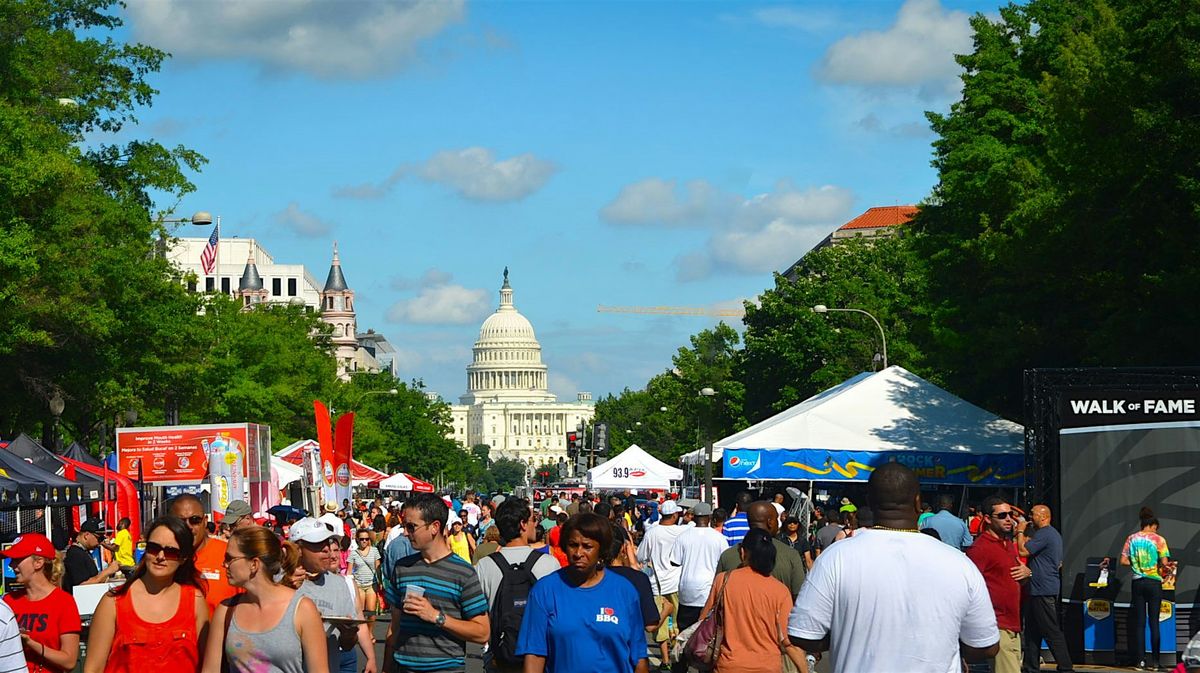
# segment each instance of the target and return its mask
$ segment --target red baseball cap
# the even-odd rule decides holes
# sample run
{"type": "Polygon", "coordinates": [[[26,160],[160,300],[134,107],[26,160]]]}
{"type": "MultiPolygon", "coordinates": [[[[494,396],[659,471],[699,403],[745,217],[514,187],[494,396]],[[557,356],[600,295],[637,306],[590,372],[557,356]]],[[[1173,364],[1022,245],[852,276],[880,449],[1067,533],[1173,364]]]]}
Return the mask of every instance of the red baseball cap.
{"type": "Polygon", "coordinates": [[[46,536],[36,533],[26,533],[17,537],[8,549],[0,551],[0,555],[12,559],[20,559],[32,556],[39,556],[49,559],[54,559],[56,553],[52,543],[46,536]]]}

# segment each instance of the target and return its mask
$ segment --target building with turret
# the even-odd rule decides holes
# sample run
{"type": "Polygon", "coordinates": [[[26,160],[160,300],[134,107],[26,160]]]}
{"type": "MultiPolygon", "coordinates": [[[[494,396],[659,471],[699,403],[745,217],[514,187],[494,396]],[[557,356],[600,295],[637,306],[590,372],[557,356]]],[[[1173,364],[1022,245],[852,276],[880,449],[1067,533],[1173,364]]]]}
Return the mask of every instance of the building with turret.
{"type": "Polygon", "coordinates": [[[242,275],[239,281],[237,295],[242,301],[244,311],[268,301],[270,296],[266,289],[262,278],[258,272],[254,257],[252,254],[248,259],[242,275]]]}
{"type": "Polygon", "coordinates": [[[331,340],[338,366],[338,377],[348,381],[351,373],[358,370],[357,361],[359,348],[354,300],[354,293],[348,286],[341,265],[336,242],[333,246],[333,256],[331,266],[324,286],[320,293],[321,301],[321,319],[332,326],[331,340]]]}
{"type": "Polygon", "coordinates": [[[472,362],[466,367],[467,391],[451,409],[453,431],[452,436],[464,449],[484,444],[490,447],[489,455],[492,460],[505,458],[521,460],[531,467],[550,466],[565,470],[567,456],[566,433],[591,423],[594,411],[590,393],[577,393],[575,402],[560,402],[548,389],[548,370],[541,358],[541,348],[531,323],[514,306],[514,293],[505,268],[498,309],[483,322],[473,349],[472,362]]]}

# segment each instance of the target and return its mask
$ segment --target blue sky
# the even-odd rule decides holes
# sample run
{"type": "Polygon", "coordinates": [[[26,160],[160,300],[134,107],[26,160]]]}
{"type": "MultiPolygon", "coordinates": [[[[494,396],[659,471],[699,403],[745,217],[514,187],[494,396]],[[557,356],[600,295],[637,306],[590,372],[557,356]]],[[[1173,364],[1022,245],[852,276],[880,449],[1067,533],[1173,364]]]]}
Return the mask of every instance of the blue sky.
{"type": "Polygon", "coordinates": [[[129,0],[126,36],[174,54],[151,82],[162,92],[131,133],[193,148],[210,159],[176,213],[206,210],[222,215],[224,236],[255,237],[279,262],[304,263],[322,280],[336,239],[348,281],[357,294],[359,327],[384,333],[400,352],[401,378],[419,378],[450,401],[465,391],[465,369],[479,324],[495,307],[503,267],[510,266],[517,306],[535,325],[554,392],[571,399],[577,389],[602,394],[640,386],[670,365],[671,354],[713,319],[596,313],[597,304],[715,306],[753,297],[772,285],[771,271],[784,269],[830,231],[871,206],[916,203],[928,194],[934,179],[924,110],[946,110],[958,91],[953,53],[970,51],[969,14],[995,12],[996,4],[929,0],[764,4],[737,2],[454,2],[175,0],[129,0]]]}

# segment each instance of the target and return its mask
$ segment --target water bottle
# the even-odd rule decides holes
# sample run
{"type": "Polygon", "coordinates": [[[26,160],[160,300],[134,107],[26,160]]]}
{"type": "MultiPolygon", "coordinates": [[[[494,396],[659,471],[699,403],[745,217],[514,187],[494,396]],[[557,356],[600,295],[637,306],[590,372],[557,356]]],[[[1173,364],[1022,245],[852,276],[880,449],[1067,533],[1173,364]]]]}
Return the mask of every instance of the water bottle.
{"type": "Polygon", "coordinates": [[[815,668],[817,661],[816,657],[812,654],[806,654],[806,659],[808,670],[811,673],[815,672],[815,668]]]}

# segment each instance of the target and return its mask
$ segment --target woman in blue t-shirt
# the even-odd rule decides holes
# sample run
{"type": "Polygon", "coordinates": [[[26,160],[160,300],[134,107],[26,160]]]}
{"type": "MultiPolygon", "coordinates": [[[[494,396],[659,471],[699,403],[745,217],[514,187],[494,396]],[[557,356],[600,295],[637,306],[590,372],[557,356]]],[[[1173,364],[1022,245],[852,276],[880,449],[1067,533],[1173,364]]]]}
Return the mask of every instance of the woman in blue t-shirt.
{"type": "Polygon", "coordinates": [[[607,519],[593,513],[581,513],[569,519],[562,527],[561,547],[569,562],[564,568],[539,580],[530,592],[517,643],[517,653],[525,657],[525,673],[645,673],[649,671],[643,621],[637,590],[628,580],[604,569],[612,542],[612,527],[607,519]]]}

